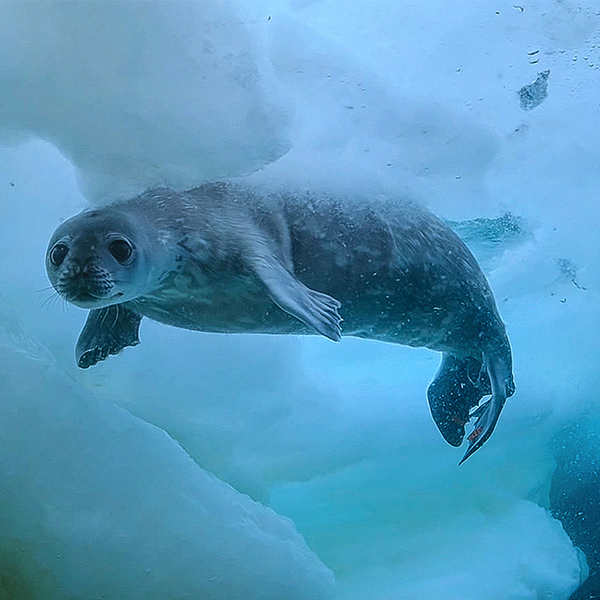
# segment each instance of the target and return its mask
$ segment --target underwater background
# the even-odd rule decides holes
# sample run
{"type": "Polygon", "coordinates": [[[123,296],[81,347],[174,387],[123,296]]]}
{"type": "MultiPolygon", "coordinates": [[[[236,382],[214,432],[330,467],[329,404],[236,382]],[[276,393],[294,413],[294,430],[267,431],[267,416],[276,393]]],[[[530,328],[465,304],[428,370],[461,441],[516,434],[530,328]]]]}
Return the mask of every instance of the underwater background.
{"type": "Polygon", "coordinates": [[[600,397],[600,199],[600,5],[592,0],[373,1],[331,0],[116,2],[3,1],[0,9],[0,600],[58,599],[347,600],[559,600],[600,598],[600,397]],[[141,345],[86,371],[76,369],[73,350],[86,313],[53,297],[44,269],[45,245],[58,224],[85,207],[133,195],[155,184],[185,189],[211,179],[253,174],[264,181],[332,190],[414,197],[449,222],[474,251],[492,286],[513,347],[516,389],[486,447],[458,468],[463,451],[446,445],[431,419],[424,393],[441,360],[436,352],[348,338],[338,344],[316,337],[199,334],[144,321],[141,345]]]}

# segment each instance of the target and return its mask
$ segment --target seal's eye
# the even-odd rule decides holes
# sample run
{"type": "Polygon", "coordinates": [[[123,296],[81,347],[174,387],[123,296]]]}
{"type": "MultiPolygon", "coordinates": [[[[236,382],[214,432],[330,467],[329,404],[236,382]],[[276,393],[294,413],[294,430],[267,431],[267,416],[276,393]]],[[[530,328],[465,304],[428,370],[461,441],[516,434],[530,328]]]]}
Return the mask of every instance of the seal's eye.
{"type": "Polygon", "coordinates": [[[122,264],[128,261],[131,257],[133,253],[133,248],[130,242],[123,238],[119,238],[110,242],[109,246],[109,250],[112,255],[118,262],[122,264]]]}
{"type": "Polygon", "coordinates": [[[69,250],[69,248],[63,243],[57,243],[51,250],[49,254],[49,259],[52,264],[56,267],[60,266],[64,260],[69,250]]]}

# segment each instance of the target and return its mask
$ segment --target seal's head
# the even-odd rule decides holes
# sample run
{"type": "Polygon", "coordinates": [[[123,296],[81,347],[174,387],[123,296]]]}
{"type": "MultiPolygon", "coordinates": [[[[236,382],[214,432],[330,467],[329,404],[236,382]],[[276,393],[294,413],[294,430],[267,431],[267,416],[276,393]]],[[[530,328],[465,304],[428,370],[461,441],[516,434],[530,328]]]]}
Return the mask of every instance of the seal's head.
{"type": "Polygon", "coordinates": [[[68,220],[59,227],[51,238],[46,255],[46,267],[49,279],[56,291],[68,301],[82,308],[95,309],[132,300],[142,295],[148,288],[153,270],[151,266],[151,249],[141,227],[131,216],[114,209],[108,208],[84,212],[68,220]]]}

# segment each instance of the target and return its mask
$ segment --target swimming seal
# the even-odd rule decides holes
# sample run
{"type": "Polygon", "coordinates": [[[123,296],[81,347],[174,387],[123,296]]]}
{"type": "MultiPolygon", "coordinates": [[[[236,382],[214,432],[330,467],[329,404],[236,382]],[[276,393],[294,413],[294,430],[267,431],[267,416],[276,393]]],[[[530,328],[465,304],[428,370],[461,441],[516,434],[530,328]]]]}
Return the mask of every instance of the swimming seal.
{"type": "Polygon", "coordinates": [[[514,392],[510,343],[489,286],[472,253],[444,222],[417,204],[402,200],[333,197],[305,192],[270,192],[235,182],[217,182],[182,193],[163,188],[151,190],[131,199],[81,213],[62,224],[51,238],[46,258],[47,273],[55,290],[69,302],[91,310],[76,347],[77,364],[84,369],[139,342],[138,333],[141,317],[192,330],[232,333],[321,334],[336,341],[345,335],[443,351],[441,366],[427,392],[431,413],[446,442],[458,447],[463,441],[467,421],[476,418],[463,461],[480,448],[492,433],[506,399],[514,392]]]}

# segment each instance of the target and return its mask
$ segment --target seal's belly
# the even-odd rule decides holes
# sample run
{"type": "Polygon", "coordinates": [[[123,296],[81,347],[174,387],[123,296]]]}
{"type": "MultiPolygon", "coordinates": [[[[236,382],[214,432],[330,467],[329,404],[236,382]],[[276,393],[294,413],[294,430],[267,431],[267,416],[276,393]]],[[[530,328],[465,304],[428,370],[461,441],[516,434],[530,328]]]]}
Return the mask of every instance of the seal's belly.
{"type": "Polygon", "coordinates": [[[169,325],[192,330],[223,333],[284,333],[295,334],[312,333],[310,328],[281,310],[268,296],[261,285],[253,275],[236,272],[222,272],[216,277],[208,277],[188,270],[185,275],[177,274],[169,279],[166,285],[149,295],[136,299],[133,304],[134,310],[152,319],[169,325]]]}
{"type": "MultiPolygon", "coordinates": [[[[426,300],[413,290],[409,294],[397,277],[387,283],[382,281],[333,289],[325,283],[318,291],[330,294],[341,302],[342,332],[343,336],[351,336],[443,351],[460,352],[461,336],[472,347],[471,325],[475,325],[471,303],[465,303],[465,315],[456,309],[457,303],[452,301],[452,310],[447,310],[448,303],[429,294],[426,300]]],[[[201,285],[197,282],[174,282],[149,295],[137,299],[130,304],[135,311],[151,319],[173,326],[198,331],[222,333],[253,333],[315,335],[314,329],[288,314],[272,301],[263,288],[253,277],[238,276],[220,276],[218,284],[214,281],[209,285],[201,285]]],[[[447,290],[455,295],[457,290],[447,290]]]]}
{"type": "Polygon", "coordinates": [[[271,333],[294,334],[313,334],[314,330],[283,311],[267,297],[261,300],[248,297],[227,303],[217,302],[208,304],[191,297],[182,297],[176,300],[172,299],[168,302],[162,302],[155,298],[143,298],[135,302],[137,311],[154,320],[177,327],[199,331],[223,333],[271,333]]]}

